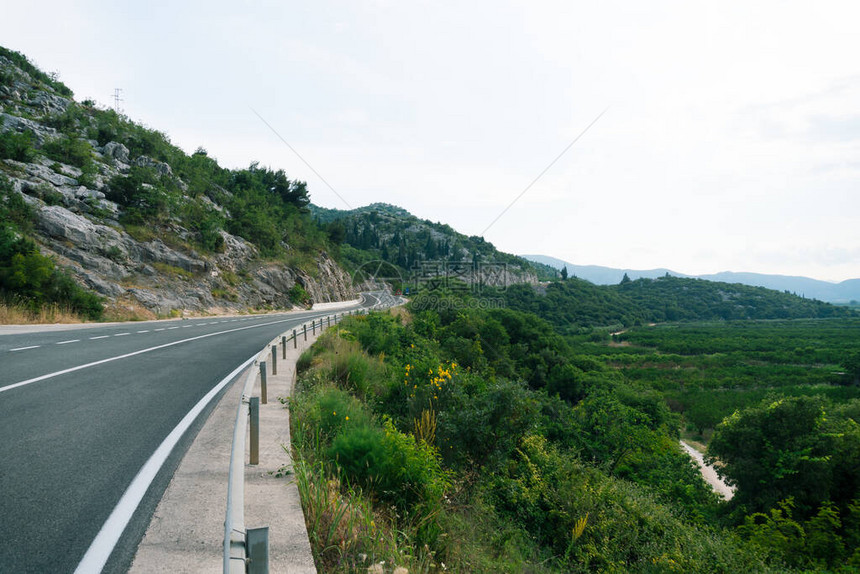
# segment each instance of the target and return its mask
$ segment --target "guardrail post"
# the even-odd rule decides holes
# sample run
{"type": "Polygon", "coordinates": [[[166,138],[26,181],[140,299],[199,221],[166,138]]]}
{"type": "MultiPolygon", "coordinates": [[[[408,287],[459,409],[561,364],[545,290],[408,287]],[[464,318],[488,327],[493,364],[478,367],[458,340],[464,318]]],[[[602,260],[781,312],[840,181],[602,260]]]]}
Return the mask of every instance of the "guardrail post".
{"type": "Polygon", "coordinates": [[[263,528],[247,529],[246,534],[247,540],[246,544],[247,564],[247,574],[269,574],[269,527],[261,527],[263,528]]]}
{"type": "MultiPolygon", "coordinates": [[[[326,318],[327,326],[330,327],[331,325],[331,316],[327,316],[326,318]]],[[[322,329],[322,324],[321,327],[322,329]]]]}
{"type": "Polygon", "coordinates": [[[306,324],[304,325],[303,326],[303,330],[304,340],[307,341],[307,328],[306,324]]]}
{"type": "Polygon", "coordinates": [[[277,345],[272,345],[271,349],[272,355],[272,372],[273,376],[278,374],[277,373],[277,345]]]}
{"type": "Polygon", "coordinates": [[[267,404],[267,369],[265,361],[261,361],[259,367],[260,365],[261,395],[261,404],[267,404]]]}
{"type": "Polygon", "coordinates": [[[292,336],[294,343],[294,349],[298,348],[297,347],[297,333],[295,329],[294,328],[292,335],[292,336]]]}
{"type": "Polygon", "coordinates": [[[250,420],[250,456],[249,463],[252,465],[259,465],[259,411],[260,397],[251,397],[249,402],[250,420]]]}
{"type": "Polygon", "coordinates": [[[316,320],[313,320],[312,323],[312,334],[315,335],[316,333],[316,320]]]}
{"type": "Polygon", "coordinates": [[[286,336],[282,336],[282,359],[286,359],[286,348],[287,338],[286,336]]]}

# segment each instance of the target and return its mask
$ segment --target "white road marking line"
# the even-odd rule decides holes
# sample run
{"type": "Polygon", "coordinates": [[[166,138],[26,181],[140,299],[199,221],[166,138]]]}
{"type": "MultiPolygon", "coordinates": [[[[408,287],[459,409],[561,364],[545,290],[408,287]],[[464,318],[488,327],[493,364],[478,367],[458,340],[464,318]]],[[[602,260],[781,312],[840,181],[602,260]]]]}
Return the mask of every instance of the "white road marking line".
{"type": "Polygon", "coordinates": [[[148,330],[139,330],[141,331],[137,331],[137,333],[147,333],[151,331],[148,330]]]}
{"type": "Polygon", "coordinates": [[[33,346],[29,346],[17,348],[10,349],[10,353],[12,351],[19,351],[32,349],[41,347],[39,346],[41,345],[35,345],[33,346]]]}
{"type": "Polygon", "coordinates": [[[93,340],[102,339],[110,337],[107,335],[103,335],[105,336],[97,336],[91,337],[88,339],[93,340]]]}
{"type": "Polygon", "coordinates": [[[194,325],[196,326],[204,326],[208,324],[206,323],[203,323],[199,324],[194,325]]]}
{"type": "Polygon", "coordinates": [[[75,339],[73,340],[69,340],[55,343],[58,345],[62,345],[79,342],[81,340],[79,339],[75,339]]]}
{"type": "Polygon", "coordinates": [[[154,331],[163,331],[166,329],[164,328],[156,328],[158,329],[154,329],[154,331]]]}
{"type": "Polygon", "coordinates": [[[180,328],[175,326],[174,327],[170,327],[166,329],[168,330],[174,330],[180,328]]]}
{"type": "Polygon", "coordinates": [[[183,325],[182,328],[187,328],[192,327],[192,325],[183,325]]]}
{"type": "Polygon", "coordinates": [[[115,334],[114,337],[118,337],[130,335],[132,333],[128,332],[124,332],[126,333],[115,334]]]}
{"type": "Polygon", "coordinates": [[[139,471],[100,530],[75,570],[75,574],[85,574],[101,572],[126,527],[156,475],[182,436],[206,406],[223,388],[249,365],[256,358],[256,354],[238,367],[213,388],[193,407],[163,441],[139,471]]]}

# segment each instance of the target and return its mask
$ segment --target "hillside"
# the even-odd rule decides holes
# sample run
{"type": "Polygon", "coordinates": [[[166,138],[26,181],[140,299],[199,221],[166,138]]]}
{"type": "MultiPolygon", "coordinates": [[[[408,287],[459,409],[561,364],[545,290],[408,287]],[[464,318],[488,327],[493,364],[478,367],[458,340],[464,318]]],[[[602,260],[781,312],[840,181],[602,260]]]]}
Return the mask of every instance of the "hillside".
{"type": "Polygon", "coordinates": [[[647,278],[654,279],[668,275],[678,277],[695,278],[728,283],[735,283],[789,292],[804,297],[832,303],[843,304],[860,302],[860,279],[851,279],[836,283],[799,276],[792,276],[756,273],[724,272],[692,276],[663,268],[644,270],[613,268],[594,265],[575,265],[560,259],[543,255],[522,255],[523,258],[535,263],[540,263],[557,270],[567,267],[569,275],[583,279],[599,285],[618,284],[625,274],[631,279],[647,278]]]}
{"type": "Polygon", "coordinates": [[[75,102],[69,88],[37,69],[22,55],[0,47],[0,270],[0,297],[32,306],[68,303],[69,285],[65,268],[77,284],[103,297],[111,317],[150,317],[195,312],[241,311],[353,298],[354,292],[349,275],[328,255],[333,244],[308,214],[309,197],[305,183],[254,163],[242,170],[225,170],[201,148],[190,156],[173,144],[165,134],[137,124],[113,110],[97,108],[92,101],[75,102]],[[57,281],[66,285],[66,296],[55,288],[57,281]]]}
{"type": "Polygon", "coordinates": [[[396,269],[396,273],[408,283],[419,283],[433,276],[451,276],[470,284],[479,282],[486,285],[501,286],[517,283],[534,283],[540,278],[555,275],[554,271],[542,265],[534,264],[516,256],[501,252],[481,237],[462,235],[446,224],[422,220],[400,207],[382,203],[376,203],[352,210],[328,209],[311,205],[311,215],[329,231],[329,235],[343,243],[341,254],[346,264],[358,268],[375,260],[385,261],[396,269]]]}
{"type": "Polygon", "coordinates": [[[511,287],[499,294],[510,308],[534,313],[564,330],[576,330],[582,328],[620,326],[670,321],[820,318],[854,316],[854,311],[826,303],[764,288],[687,278],[666,276],[656,279],[642,279],[622,281],[619,285],[599,285],[577,278],[553,282],[540,290],[519,284],[511,287]]]}

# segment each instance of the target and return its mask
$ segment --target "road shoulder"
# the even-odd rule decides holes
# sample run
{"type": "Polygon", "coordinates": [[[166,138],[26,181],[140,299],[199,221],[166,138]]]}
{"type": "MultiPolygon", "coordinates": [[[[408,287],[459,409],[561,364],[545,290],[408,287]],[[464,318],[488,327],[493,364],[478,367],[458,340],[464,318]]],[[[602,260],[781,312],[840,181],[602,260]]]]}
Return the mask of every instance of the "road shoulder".
{"type": "MultiPolygon", "coordinates": [[[[130,573],[141,574],[166,571],[188,573],[221,571],[223,562],[223,542],[229,466],[233,427],[243,385],[234,383],[220,400],[182,460],[156,509],[135,556],[130,573]]],[[[270,535],[270,571],[300,574],[317,572],[314,565],[297,487],[290,477],[276,476],[283,469],[292,467],[289,452],[289,412],[278,398],[287,398],[292,391],[296,361],[301,351],[312,343],[314,338],[309,331],[307,343],[300,335],[296,349],[289,342],[285,359],[280,344],[278,348],[278,375],[271,374],[271,355],[267,362],[268,403],[260,406],[260,465],[251,466],[245,463],[245,522],[248,528],[268,526],[270,535]]],[[[252,395],[260,396],[259,374],[252,395]]]]}

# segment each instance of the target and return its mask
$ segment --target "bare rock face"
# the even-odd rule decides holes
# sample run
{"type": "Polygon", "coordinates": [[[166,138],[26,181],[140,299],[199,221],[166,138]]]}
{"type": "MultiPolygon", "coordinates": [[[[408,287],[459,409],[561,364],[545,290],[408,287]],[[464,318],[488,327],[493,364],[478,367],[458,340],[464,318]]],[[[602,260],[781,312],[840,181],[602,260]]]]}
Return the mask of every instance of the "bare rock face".
{"type": "Polygon", "coordinates": [[[220,269],[235,273],[239,272],[248,262],[257,258],[258,254],[257,248],[240,237],[234,236],[222,230],[220,234],[224,241],[224,251],[215,257],[217,265],[220,269]]]}
{"type": "Polygon", "coordinates": [[[297,283],[308,293],[314,303],[353,299],[356,295],[349,275],[324,253],[319,256],[317,267],[312,274],[282,265],[257,263],[257,249],[244,240],[222,231],[225,246],[224,252],[206,258],[192,251],[182,252],[169,246],[159,239],[142,242],[115,228],[94,222],[59,205],[45,205],[37,199],[27,198],[36,208],[36,228],[46,249],[60,258],[61,262],[72,267],[83,284],[109,298],[132,298],[156,314],[165,314],[173,310],[185,312],[205,312],[212,309],[289,308],[294,305],[289,293],[297,283]]]}
{"type": "Polygon", "coordinates": [[[73,178],[55,172],[45,165],[34,163],[30,163],[25,165],[24,163],[26,172],[31,176],[49,183],[56,186],[76,186],[78,181],[73,178]]]}
{"type": "Polygon", "coordinates": [[[48,115],[56,115],[64,113],[71,103],[70,99],[42,91],[38,91],[29,102],[30,106],[40,109],[43,114],[48,115]]]}
{"type": "Polygon", "coordinates": [[[58,137],[59,133],[55,129],[29,119],[4,113],[0,113],[0,123],[1,131],[14,131],[19,133],[32,132],[35,145],[40,148],[47,140],[58,137]]]}
{"type": "Polygon", "coordinates": [[[102,153],[106,158],[110,158],[124,164],[128,164],[130,160],[129,157],[129,150],[125,145],[115,142],[108,142],[102,149],[102,153]]]}
{"type": "Polygon", "coordinates": [[[194,257],[194,253],[190,256],[179,252],[167,246],[160,239],[156,239],[150,242],[140,243],[129,247],[129,252],[135,259],[146,262],[155,263],[161,263],[175,267],[193,273],[201,273],[207,270],[207,263],[199,258],[194,257]]]}
{"type": "Polygon", "coordinates": [[[318,260],[318,279],[310,278],[305,288],[309,292],[315,303],[321,303],[352,299],[357,296],[350,275],[324,252],[318,260]]]}
{"type": "Polygon", "coordinates": [[[160,176],[169,175],[173,175],[172,169],[168,164],[158,161],[146,156],[139,156],[133,160],[132,165],[153,168],[160,176]]]}
{"type": "Polygon", "coordinates": [[[93,250],[108,242],[118,243],[121,238],[119,232],[107,226],[95,224],[83,217],[75,214],[60,206],[46,206],[41,207],[37,215],[37,228],[51,238],[69,241],[80,249],[88,251],[93,250]]]}

